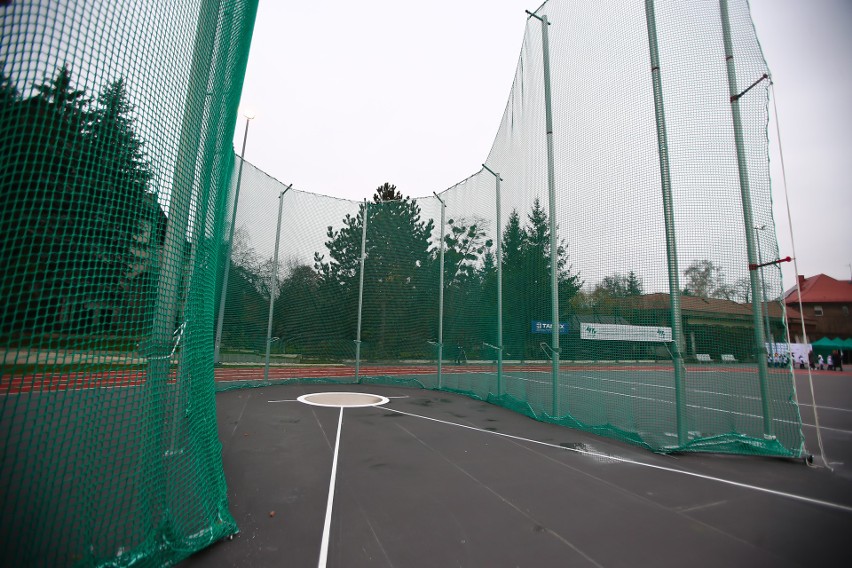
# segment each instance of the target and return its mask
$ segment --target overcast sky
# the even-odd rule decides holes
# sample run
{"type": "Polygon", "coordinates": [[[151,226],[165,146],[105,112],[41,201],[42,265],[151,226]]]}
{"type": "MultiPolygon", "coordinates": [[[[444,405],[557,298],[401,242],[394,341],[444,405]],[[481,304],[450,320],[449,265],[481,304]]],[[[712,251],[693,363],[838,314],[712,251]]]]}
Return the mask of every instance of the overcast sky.
{"type": "MultiPolygon", "coordinates": [[[[381,0],[286,3],[261,0],[243,93],[243,105],[256,115],[250,126],[246,158],[270,175],[301,190],[358,200],[371,196],[376,187],[387,181],[396,185],[405,195],[424,196],[447,188],[479,170],[490,149],[506,105],[523,40],[527,9],[534,10],[539,4],[517,0],[482,0],[411,2],[381,0]]],[[[852,141],[852,0],[751,0],[752,16],[773,78],[800,272],[809,276],[820,273],[847,280],[852,273],[852,184],[849,180],[852,141]]],[[[781,256],[792,255],[774,117],[770,123],[773,193],[781,256]]],[[[792,264],[784,268],[785,288],[793,284],[792,264]]],[[[239,121],[234,146],[241,148],[244,123],[239,121]]]]}

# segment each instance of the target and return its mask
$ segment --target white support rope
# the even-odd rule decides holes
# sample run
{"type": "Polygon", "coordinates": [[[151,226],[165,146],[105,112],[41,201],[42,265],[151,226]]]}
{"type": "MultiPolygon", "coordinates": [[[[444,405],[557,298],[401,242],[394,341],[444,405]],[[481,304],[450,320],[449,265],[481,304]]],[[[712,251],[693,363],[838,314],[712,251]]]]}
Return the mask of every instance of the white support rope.
{"type": "MultiPolygon", "coordinates": [[[[793,232],[793,227],[786,175],[786,171],[782,147],[777,105],[774,89],[774,82],[770,80],[778,146],[785,200],[792,251],[792,256],[795,274],[795,284],[798,297],[798,302],[802,331],[805,344],[809,343],[805,327],[801,288],[799,283],[797,257],[793,232]]],[[[815,397],[810,359],[807,366],[808,380],[811,396],[815,427],[819,451],[823,462],[828,469],[833,471],[828,461],[823,445],[817,407],[815,397]]],[[[795,374],[793,384],[795,394],[795,374]]]]}

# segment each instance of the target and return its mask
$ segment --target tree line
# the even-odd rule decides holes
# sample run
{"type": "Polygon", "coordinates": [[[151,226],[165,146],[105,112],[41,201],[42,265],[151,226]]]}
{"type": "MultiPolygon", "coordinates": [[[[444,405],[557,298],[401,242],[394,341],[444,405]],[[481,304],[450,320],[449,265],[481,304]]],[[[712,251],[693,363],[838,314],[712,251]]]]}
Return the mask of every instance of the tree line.
{"type": "MultiPolygon", "coordinates": [[[[344,216],[339,227],[327,227],[325,250],[316,252],[312,264],[290,265],[278,282],[272,335],[281,339],[278,347],[308,355],[337,358],[353,356],[358,314],[362,231],[366,211],[367,227],[365,248],[361,350],[366,358],[434,358],[438,339],[440,256],[433,219],[424,219],[418,202],[402,195],[395,186],[387,183],[377,188],[368,205],[361,204],[357,214],[344,216]]],[[[509,353],[535,355],[540,338],[531,332],[530,321],[551,319],[549,218],[537,199],[523,221],[518,211],[512,211],[501,244],[489,239],[487,221],[476,218],[449,218],[446,223],[444,242],[444,347],[449,357],[460,347],[489,358],[496,355],[486,344],[497,345],[497,279],[496,246],[502,246],[504,282],[504,345],[509,353]]],[[[270,274],[265,262],[239,245],[231,260],[239,291],[228,289],[228,311],[222,345],[232,344],[253,335],[250,343],[258,345],[258,330],[266,330],[256,309],[248,322],[246,306],[268,300],[270,291],[253,275],[270,274]]],[[[558,294],[565,307],[584,283],[568,266],[565,243],[558,244],[558,294]]]]}
{"type": "Polygon", "coordinates": [[[0,274],[3,334],[40,332],[145,334],[150,318],[156,252],[163,239],[166,220],[150,187],[153,173],[136,129],[127,85],[123,77],[104,84],[96,97],[73,85],[71,68],[64,64],[41,82],[31,85],[29,96],[24,96],[10,77],[0,71],[0,187],[4,200],[0,222],[0,254],[5,265],[0,274]]]}
{"type": "MultiPolygon", "coordinates": [[[[314,253],[313,264],[292,262],[281,270],[272,289],[272,261],[256,255],[239,229],[235,238],[223,341],[224,348],[260,348],[264,346],[270,293],[276,294],[272,335],[277,338],[274,349],[333,359],[354,357],[357,330],[362,232],[366,208],[367,226],[365,249],[362,324],[362,355],[368,359],[434,358],[438,339],[440,258],[434,221],[423,217],[417,201],[402,195],[395,186],[387,183],[377,188],[368,206],[360,205],[357,214],[345,216],[338,227],[327,227],[325,250],[314,253]]],[[[452,359],[460,346],[470,356],[489,359],[496,357],[497,333],[497,271],[496,246],[502,246],[504,300],[503,309],[505,355],[514,358],[543,358],[540,344],[551,339],[531,329],[534,321],[551,322],[550,246],[549,219],[538,199],[524,217],[516,210],[511,211],[500,245],[489,238],[487,220],[461,217],[447,219],[444,240],[444,354],[452,359]]],[[[619,300],[644,294],[642,278],[634,271],[607,275],[592,288],[583,290],[584,282],[568,265],[565,243],[560,241],[556,254],[560,320],[565,323],[572,314],[620,315],[619,300]]],[[[684,273],[686,285],[682,294],[727,297],[734,288],[726,285],[721,269],[709,261],[695,261],[684,273]]]]}

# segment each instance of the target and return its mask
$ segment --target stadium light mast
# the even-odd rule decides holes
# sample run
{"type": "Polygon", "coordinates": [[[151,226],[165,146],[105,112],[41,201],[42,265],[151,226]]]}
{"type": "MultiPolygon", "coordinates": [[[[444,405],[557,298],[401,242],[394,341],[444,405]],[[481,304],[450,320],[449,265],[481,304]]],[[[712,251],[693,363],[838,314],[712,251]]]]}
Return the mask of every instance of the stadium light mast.
{"type": "Polygon", "coordinates": [[[222,338],[224,317],[231,260],[232,249],[238,204],[247,138],[250,121],[255,118],[255,113],[248,111],[244,111],[243,115],[246,120],[235,191],[233,207],[230,223],[229,232],[222,283],[222,287],[219,306],[214,351],[214,364],[221,364],[220,354],[222,338]]]}
{"type": "Polygon", "coordinates": [[[688,443],[688,431],[686,407],[685,370],[683,359],[685,340],[683,332],[679,277],[671,184],[668,144],[664,110],[654,4],[654,0],[646,0],[645,7],[649,46],[660,169],[668,271],[672,332],[672,357],[674,374],[676,414],[678,445],[683,446],[688,443]]]}
{"type": "MultiPolygon", "coordinates": [[[[756,298],[759,294],[760,285],[758,278],[754,235],[752,228],[754,227],[747,162],[742,131],[741,115],[739,103],[741,98],[751,87],[742,93],[738,90],[733,46],[727,0],[720,0],[719,2],[727,71],[734,136],[736,150],[746,242],[746,249],[750,275],[752,298],[756,298]]],[[[752,316],[754,331],[756,364],[758,370],[759,386],[762,404],[764,437],[768,439],[775,439],[773,421],[769,400],[767,360],[762,354],[765,339],[760,304],[753,302],[752,316]]],[[[754,84],[767,77],[766,74],[754,84]]]]}
{"type": "Polygon", "coordinates": [[[542,39],[546,127],[549,216],[551,279],[552,309],[551,357],[552,365],[552,417],[559,417],[559,391],[558,387],[560,355],[559,338],[560,327],[559,320],[558,277],[558,244],[556,220],[556,207],[553,140],[553,126],[551,102],[551,88],[548,29],[550,23],[545,15],[540,16],[530,11],[525,11],[530,16],[540,21],[542,30],[542,39]]]}
{"type": "Polygon", "coordinates": [[[283,207],[283,197],[292,187],[291,183],[278,195],[279,205],[274,252],[272,271],[270,278],[270,302],[266,343],[264,378],[265,382],[269,380],[269,371],[271,347],[272,339],[271,334],[272,330],[275,293],[277,287],[278,267],[278,258],[283,207]]]}

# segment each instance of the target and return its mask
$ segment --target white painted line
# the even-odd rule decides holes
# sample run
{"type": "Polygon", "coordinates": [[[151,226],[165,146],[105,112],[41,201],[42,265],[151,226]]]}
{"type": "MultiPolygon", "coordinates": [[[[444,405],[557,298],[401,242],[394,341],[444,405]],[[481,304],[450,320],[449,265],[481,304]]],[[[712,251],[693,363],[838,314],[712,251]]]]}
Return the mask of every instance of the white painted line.
{"type": "Polygon", "coordinates": [[[560,450],[569,451],[594,457],[600,459],[604,459],[684,475],[769,494],[784,498],[835,509],[848,513],[852,513],[852,506],[821,500],[730,480],[688,471],[642,462],[620,457],[582,449],[562,446],[494,431],[485,430],[471,426],[447,421],[397,410],[387,406],[387,410],[408,416],[484,433],[545,446],[560,450]]]}
{"type": "MultiPolygon", "coordinates": [[[[852,412],[852,409],[834,407],[817,405],[817,408],[821,409],[825,409],[835,411],[848,412],[852,412]]],[[[800,406],[811,407],[813,406],[810,404],[804,403],[800,403],[800,406]]]]}
{"type": "MultiPolygon", "coordinates": [[[[572,385],[562,385],[570,389],[587,391],[601,394],[631,398],[664,404],[673,405],[674,401],[616,392],[572,385]]],[[[717,412],[759,420],[763,417],[759,415],[703,406],[695,404],[687,404],[688,408],[713,412],[717,412]]],[[[522,381],[540,384],[550,385],[552,381],[544,381],[524,378],[522,377],[507,377],[522,381]]],[[[798,422],[774,417],[772,421],[789,424],[798,424],[798,422]]],[[[698,391],[689,391],[692,392],[700,392],[698,391]]],[[[845,432],[843,429],[839,431],[845,432]]]]}
{"type": "Polygon", "coordinates": [[[330,485],[321,546],[318,568],[326,568],[327,563],[331,518],[332,514],[335,489],[337,468],[344,407],[340,407],[339,419],[338,424],[332,465],[330,485]]]}
{"type": "Polygon", "coordinates": [[[284,399],[280,400],[272,400],[266,401],[269,403],[289,402],[298,402],[298,400],[296,399],[284,399]]]}
{"type": "MultiPolygon", "coordinates": [[[[822,430],[828,430],[848,434],[852,434],[852,431],[848,430],[829,427],[820,424],[819,429],[822,430]]],[[[812,424],[804,423],[803,421],[802,426],[808,426],[806,427],[816,428],[816,426],[812,424]]]]}

